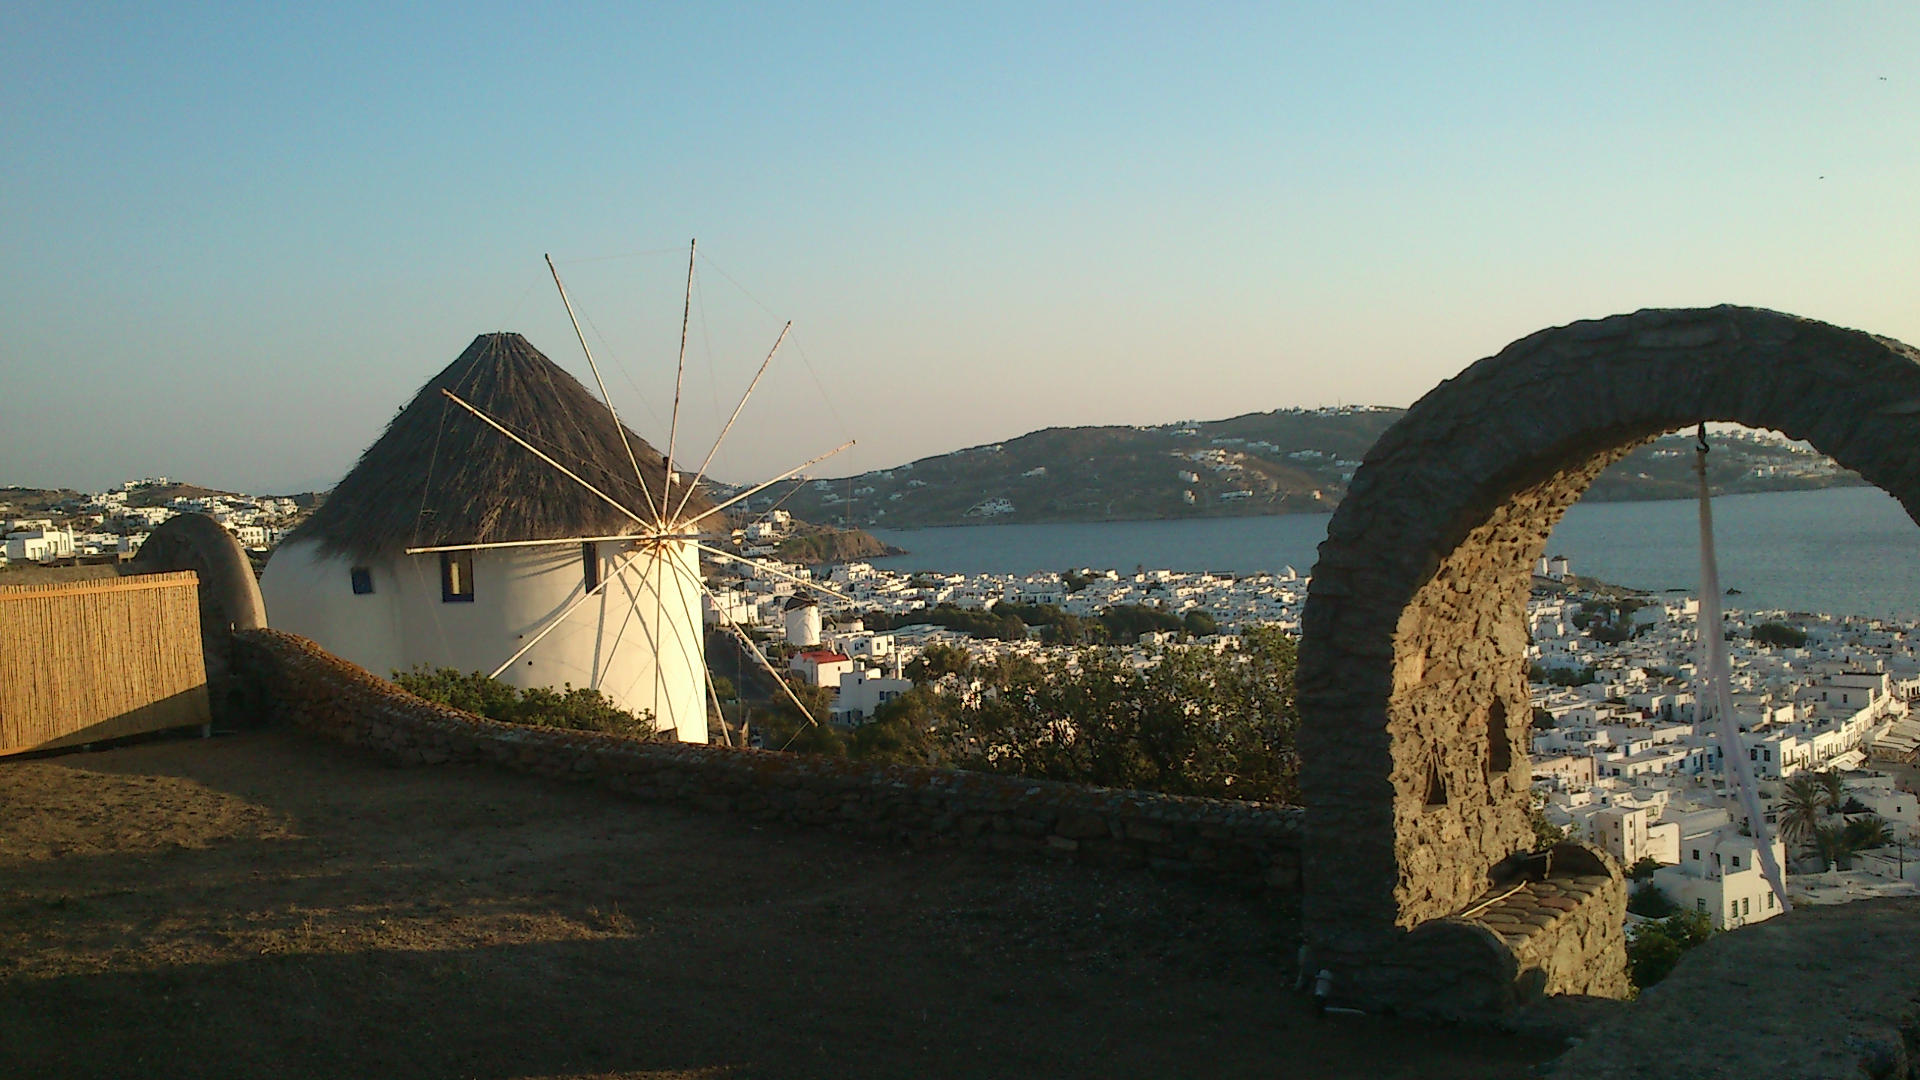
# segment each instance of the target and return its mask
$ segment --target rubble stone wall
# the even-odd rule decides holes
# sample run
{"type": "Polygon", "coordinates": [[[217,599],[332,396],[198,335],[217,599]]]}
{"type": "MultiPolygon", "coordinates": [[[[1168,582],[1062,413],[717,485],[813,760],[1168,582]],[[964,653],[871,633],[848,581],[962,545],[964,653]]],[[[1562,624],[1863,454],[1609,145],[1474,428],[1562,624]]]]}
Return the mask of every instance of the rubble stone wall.
{"type": "Polygon", "coordinates": [[[1315,963],[1349,986],[1411,930],[1464,909],[1494,885],[1501,863],[1529,850],[1525,607],[1531,572],[1555,524],[1601,470],[1647,439],[1713,419],[1772,429],[1807,442],[1896,496],[1911,514],[1920,509],[1920,352],[1899,342],[1770,311],[1725,306],[1698,310],[1650,310],[1541,331],[1474,365],[1426,395],[1369,450],[1321,545],[1304,612],[1299,671],[1303,800],[1308,817],[1303,913],[1315,963]]]}
{"type": "Polygon", "coordinates": [[[1106,865],[1138,866],[1288,896],[1299,893],[1302,812],[1294,807],[1123,791],[954,770],[871,765],[818,756],[678,743],[501,723],[425,701],[296,635],[260,628],[236,634],[238,658],[262,709],[321,734],[403,764],[486,763],[549,778],[592,783],[631,798],[672,802],[756,819],[825,826],[914,845],[965,847],[1106,865]]]}

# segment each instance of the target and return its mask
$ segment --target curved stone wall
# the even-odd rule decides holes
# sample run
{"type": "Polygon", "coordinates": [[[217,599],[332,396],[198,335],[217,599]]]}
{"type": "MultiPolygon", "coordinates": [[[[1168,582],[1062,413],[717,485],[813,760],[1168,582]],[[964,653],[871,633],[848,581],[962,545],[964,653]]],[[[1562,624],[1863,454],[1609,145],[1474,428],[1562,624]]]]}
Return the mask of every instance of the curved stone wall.
{"type": "Polygon", "coordinates": [[[1308,816],[1304,912],[1315,959],[1362,1000],[1398,994],[1369,963],[1394,952],[1414,927],[1455,914],[1484,895],[1530,848],[1525,606],[1533,568],[1555,523],[1604,467],[1649,438],[1706,421],[1732,421],[1802,439],[1896,496],[1912,515],[1920,506],[1920,352],[1895,341],[1762,309],[1720,307],[1695,310],[1650,310],[1541,331],[1474,365],[1428,394],[1369,451],[1321,546],[1305,609],[1299,671],[1304,800],[1308,816]]]}
{"type": "Polygon", "coordinates": [[[1301,811],[1295,807],[1119,790],[955,770],[862,763],[833,758],[505,724],[423,700],[296,635],[260,628],[235,635],[241,672],[274,714],[325,736],[406,764],[485,763],[551,778],[592,783],[634,799],[667,801],[761,820],[830,827],[914,845],[963,847],[1104,865],[1135,866],[1291,897],[1299,894],[1301,811]]]}

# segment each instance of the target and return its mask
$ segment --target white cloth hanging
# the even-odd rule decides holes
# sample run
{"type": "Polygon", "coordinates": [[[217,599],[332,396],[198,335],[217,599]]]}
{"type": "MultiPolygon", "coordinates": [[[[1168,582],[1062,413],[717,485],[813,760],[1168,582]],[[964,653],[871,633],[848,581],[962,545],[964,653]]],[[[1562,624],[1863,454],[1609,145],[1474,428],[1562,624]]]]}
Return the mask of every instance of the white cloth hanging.
{"type": "Polygon", "coordinates": [[[1703,656],[1697,710],[1711,705],[1725,768],[1734,780],[1756,842],[1763,876],[1775,893],[1783,912],[1791,910],[1779,861],[1775,858],[1770,833],[1757,794],[1749,760],[1739,739],[1739,729],[1730,691],[1729,662],[1725,645],[1711,507],[1706,466],[1708,447],[1703,423],[1698,434],[1695,469],[1697,477],[1700,531],[1701,575],[1698,627],[1703,656]]]}

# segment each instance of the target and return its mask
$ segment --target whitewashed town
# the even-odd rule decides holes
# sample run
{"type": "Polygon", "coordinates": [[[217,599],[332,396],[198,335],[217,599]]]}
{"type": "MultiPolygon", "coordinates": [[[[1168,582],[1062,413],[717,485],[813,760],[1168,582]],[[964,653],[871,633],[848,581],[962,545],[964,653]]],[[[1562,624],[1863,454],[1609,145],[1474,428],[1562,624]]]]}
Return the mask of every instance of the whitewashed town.
{"type": "Polygon", "coordinates": [[[146,539],[150,529],[182,513],[203,513],[223,525],[248,549],[265,553],[285,537],[301,510],[291,498],[228,494],[180,495],[153,506],[132,504],[134,493],[174,487],[172,479],[162,476],[126,481],[114,488],[84,495],[57,518],[50,516],[7,516],[12,509],[0,498],[0,567],[10,562],[36,562],[89,557],[132,556],[146,539]]]}
{"type": "MultiPolygon", "coordinates": [[[[1541,559],[1528,616],[1533,637],[1533,782],[1544,822],[1604,848],[1677,907],[1705,914],[1717,930],[1748,925],[1780,913],[1761,871],[1758,846],[1725,773],[1716,736],[1694,723],[1698,604],[1693,598],[1582,593],[1566,558],[1541,559]]],[[[1920,843],[1920,801],[1909,788],[1920,725],[1908,708],[1920,691],[1920,665],[1909,624],[1813,614],[1727,611],[1725,625],[1741,733],[1792,901],[1817,905],[1920,892],[1920,867],[1906,867],[1906,845],[1920,843]],[[1796,809],[1816,784],[1815,805],[1796,809]]],[[[839,596],[805,588],[808,568],[773,564],[709,610],[709,619],[776,627],[801,650],[790,663],[813,684],[838,689],[835,717],[850,725],[913,684],[901,677],[904,664],[933,641],[964,648],[984,662],[1015,654],[1049,666],[1069,664],[1076,647],[980,639],[910,618],[939,604],[988,609],[1001,602],[1055,606],[1085,616],[1115,605],[1144,605],[1178,613],[1204,611],[1218,620],[1219,632],[1196,642],[1217,647],[1245,626],[1269,623],[1297,635],[1308,578],[1293,571],[1247,576],[1159,570],[1024,574],[904,574],[856,562],[832,568],[823,584],[839,596]],[[875,611],[910,621],[889,633],[865,629],[858,614],[875,611]]],[[[1158,631],[1124,648],[1133,663],[1145,667],[1181,635],[1158,631]]]]}
{"type": "MultiPolygon", "coordinates": [[[[1705,913],[1720,930],[1763,921],[1780,910],[1761,872],[1757,842],[1730,788],[1717,738],[1694,721],[1698,601],[1692,597],[1583,590],[1568,560],[1542,558],[1530,604],[1534,788],[1543,823],[1603,847],[1676,908],[1705,913]]],[[[1046,666],[1072,666],[1081,646],[981,638],[914,617],[941,607],[988,611],[1001,604],[1048,607],[1086,618],[1129,605],[1181,616],[1204,613],[1206,633],[1161,629],[1117,647],[1135,667],[1151,667],[1165,647],[1226,647],[1246,626],[1273,626],[1296,636],[1309,578],[1293,569],[1254,575],[1151,569],[1092,569],[1026,574],[900,572],[858,561],[814,569],[772,557],[793,520],[777,509],[732,535],[741,560],[709,559],[706,621],[769,635],[791,647],[787,667],[803,682],[833,694],[832,721],[855,728],[914,685],[905,670],[931,644],[963,649],[983,666],[1014,656],[1046,666]],[[891,629],[868,628],[877,612],[891,629]]],[[[1742,738],[1793,902],[1816,904],[1920,892],[1920,868],[1907,869],[1906,846],[1920,843],[1920,801],[1910,789],[1920,730],[1909,704],[1920,694],[1920,661],[1911,624],[1817,614],[1729,610],[1725,627],[1742,738]]],[[[177,497],[158,505],[129,505],[130,494],[172,484],[156,476],[79,498],[58,517],[5,518],[0,564],[128,558],[152,528],[182,512],[213,516],[260,558],[284,537],[301,514],[292,498],[227,494],[177,497]]]]}

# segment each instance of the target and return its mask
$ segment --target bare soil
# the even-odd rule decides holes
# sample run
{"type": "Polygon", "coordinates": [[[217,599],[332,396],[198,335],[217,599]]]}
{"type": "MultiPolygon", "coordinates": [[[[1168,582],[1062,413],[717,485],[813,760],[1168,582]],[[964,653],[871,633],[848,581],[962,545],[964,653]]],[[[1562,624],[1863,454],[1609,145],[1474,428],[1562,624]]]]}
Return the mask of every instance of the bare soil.
{"type": "Polygon", "coordinates": [[[476,767],[392,768],[294,730],[264,730],[210,740],[168,739],[91,753],[0,761],[0,1077],[1027,1077],[1521,1077],[1560,1049],[1558,1042],[1360,1017],[1319,1017],[1291,990],[1295,916],[1259,900],[1133,873],[905,848],[649,804],[476,767]]]}

